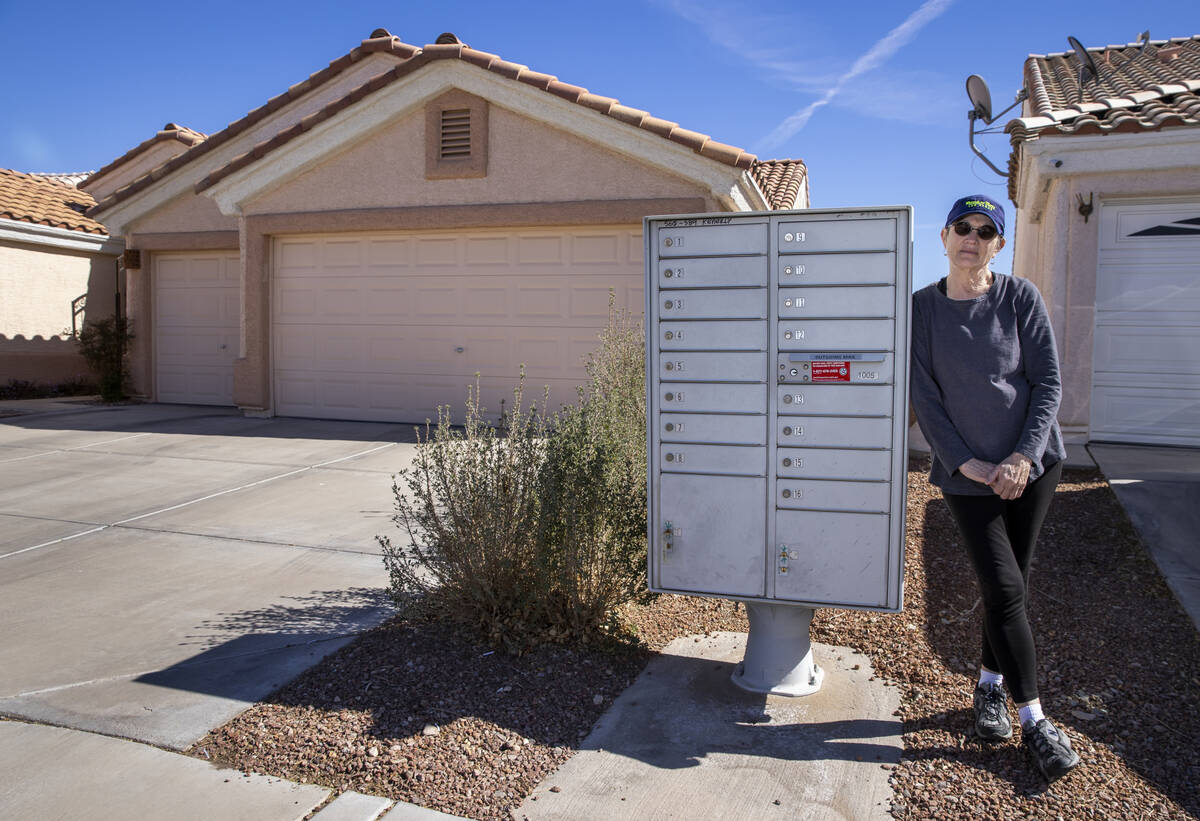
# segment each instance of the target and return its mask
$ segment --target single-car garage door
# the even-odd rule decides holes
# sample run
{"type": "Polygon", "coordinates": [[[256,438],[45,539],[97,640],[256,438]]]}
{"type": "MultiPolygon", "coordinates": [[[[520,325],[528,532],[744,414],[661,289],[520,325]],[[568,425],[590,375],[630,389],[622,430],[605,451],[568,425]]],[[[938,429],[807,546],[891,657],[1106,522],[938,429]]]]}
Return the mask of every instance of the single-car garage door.
{"type": "Polygon", "coordinates": [[[275,412],[280,415],[384,421],[436,421],[438,405],[451,404],[457,415],[476,372],[480,374],[481,398],[491,416],[498,412],[500,398],[510,399],[522,364],[527,372],[526,400],[541,399],[544,384],[551,387],[553,405],[575,400],[575,387],[586,379],[582,363],[607,321],[610,288],[620,306],[640,316],[643,310],[643,254],[640,225],[609,228],[480,230],[382,234],[279,237],[275,240],[272,315],[275,412]]]}
{"type": "Polygon", "coordinates": [[[154,253],[153,258],[155,313],[155,353],[156,397],[159,402],[214,405],[232,405],[232,364],[239,348],[240,302],[239,296],[240,266],[238,251],[185,253],[154,253]]]}
{"type": "Polygon", "coordinates": [[[1090,436],[1091,440],[1200,447],[1200,201],[1175,201],[1152,203],[1109,203],[1102,205],[1095,323],[1090,436]]]}

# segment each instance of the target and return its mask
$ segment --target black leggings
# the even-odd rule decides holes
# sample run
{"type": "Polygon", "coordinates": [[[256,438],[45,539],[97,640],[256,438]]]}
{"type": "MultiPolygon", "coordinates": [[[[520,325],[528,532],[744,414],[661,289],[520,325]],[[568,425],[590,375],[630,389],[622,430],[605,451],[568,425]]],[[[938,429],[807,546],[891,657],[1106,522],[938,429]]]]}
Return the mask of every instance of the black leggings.
{"type": "Polygon", "coordinates": [[[990,670],[1002,673],[1016,703],[1025,703],[1038,698],[1035,646],[1027,615],[1030,567],[1037,538],[1062,471],[1060,462],[1047,469],[1043,475],[1027,486],[1019,498],[1007,501],[996,495],[981,496],[944,494],[944,498],[957,524],[976,572],[985,610],[982,649],[982,665],[990,670]]]}

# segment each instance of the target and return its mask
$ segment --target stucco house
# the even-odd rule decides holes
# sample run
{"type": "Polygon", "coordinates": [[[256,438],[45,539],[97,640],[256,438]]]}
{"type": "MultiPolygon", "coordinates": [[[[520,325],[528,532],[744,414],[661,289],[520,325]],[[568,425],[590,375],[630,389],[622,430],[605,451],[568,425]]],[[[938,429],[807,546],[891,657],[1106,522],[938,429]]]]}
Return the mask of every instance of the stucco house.
{"type": "Polygon", "coordinates": [[[1036,282],[1048,304],[1063,362],[1064,398],[1059,417],[1067,440],[1200,446],[1200,36],[1087,49],[1091,68],[1073,53],[1029,56],[1023,70],[1028,94],[1021,117],[1006,125],[1011,141],[1009,196],[1018,208],[1014,270],[1036,282]]]}
{"type": "Polygon", "coordinates": [[[75,187],[84,174],[30,174],[0,168],[0,385],[16,380],[52,385],[91,376],[71,337],[71,328],[80,329],[85,320],[112,315],[118,289],[116,261],[123,243],[109,236],[103,225],[83,213],[95,203],[91,196],[75,187]]]}
{"type": "Polygon", "coordinates": [[[512,389],[522,363],[537,394],[548,384],[556,401],[570,401],[584,376],[582,362],[607,319],[610,288],[622,308],[643,311],[642,217],[649,214],[807,207],[807,172],[801,160],[762,161],[736,148],[462,43],[450,33],[420,48],[379,29],[352,51],[217,133],[146,142],[83,183],[98,202],[88,213],[125,241],[129,314],[140,332],[132,350],[135,388],[154,401],[238,406],[248,413],[370,420],[425,420],[442,404],[459,405],[478,371],[484,403],[493,409],[512,389]]]}

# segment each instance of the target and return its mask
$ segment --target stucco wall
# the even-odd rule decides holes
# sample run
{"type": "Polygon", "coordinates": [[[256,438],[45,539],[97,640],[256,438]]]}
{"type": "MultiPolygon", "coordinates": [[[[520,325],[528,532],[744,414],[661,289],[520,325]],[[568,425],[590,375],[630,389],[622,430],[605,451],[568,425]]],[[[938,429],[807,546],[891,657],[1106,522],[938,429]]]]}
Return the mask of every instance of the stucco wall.
{"type": "Polygon", "coordinates": [[[134,181],[155,168],[187,150],[190,146],[178,140],[172,139],[157,143],[129,160],[123,165],[108,172],[93,184],[85,182],[79,187],[93,196],[99,202],[120,188],[134,181]]]}
{"type": "Polygon", "coordinates": [[[110,316],[114,305],[115,262],[112,256],[60,250],[44,246],[26,246],[18,243],[0,242],[0,325],[0,382],[16,379],[51,385],[88,375],[88,369],[69,338],[72,316],[72,299],[87,293],[88,309],[83,319],[110,316]]]}
{"type": "Polygon", "coordinates": [[[115,288],[115,258],[111,256],[53,249],[45,246],[26,246],[9,242],[0,242],[0,290],[5,296],[0,302],[0,332],[10,337],[18,335],[50,337],[70,331],[72,315],[71,301],[86,293],[92,317],[111,315],[115,288]]]}
{"type": "Polygon", "coordinates": [[[1137,198],[1200,195],[1200,167],[1182,170],[1082,174],[1051,180],[1042,222],[1032,223],[1027,209],[1019,209],[1013,272],[1030,279],[1039,287],[1051,315],[1061,360],[1063,379],[1063,400],[1058,418],[1069,441],[1086,441],[1090,412],[1097,269],[1099,246],[1099,210],[1102,202],[1137,198]],[[1086,203],[1091,197],[1094,209],[1086,221],[1078,212],[1080,195],[1086,203]]]}
{"type": "Polygon", "coordinates": [[[205,196],[196,194],[189,191],[131,224],[126,229],[127,234],[219,231],[236,231],[238,227],[237,217],[222,215],[215,202],[205,196]]]}
{"type": "Polygon", "coordinates": [[[422,109],[246,205],[246,214],[421,205],[445,205],[706,196],[708,192],[693,184],[634,161],[562,131],[534,122],[494,105],[489,110],[488,173],[484,178],[425,180],[425,115],[422,109]]]}

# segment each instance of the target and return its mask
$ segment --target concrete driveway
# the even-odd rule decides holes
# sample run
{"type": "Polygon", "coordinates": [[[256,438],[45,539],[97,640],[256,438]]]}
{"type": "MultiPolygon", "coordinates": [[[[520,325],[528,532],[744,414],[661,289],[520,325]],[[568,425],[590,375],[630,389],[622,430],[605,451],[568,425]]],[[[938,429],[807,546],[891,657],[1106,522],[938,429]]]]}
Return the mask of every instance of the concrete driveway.
{"type": "Polygon", "coordinates": [[[387,581],[375,535],[398,533],[392,523],[392,474],[410,463],[415,446],[412,425],[245,418],[232,409],[155,405],[112,407],[60,404],[0,419],[0,716],[144,742],[176,751],[186,747],[388,614],[387,581]]]}

